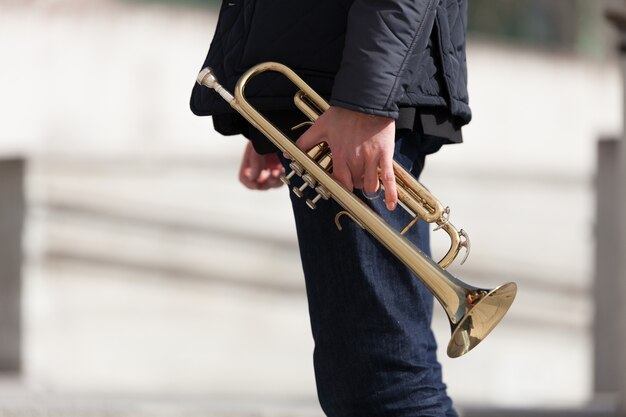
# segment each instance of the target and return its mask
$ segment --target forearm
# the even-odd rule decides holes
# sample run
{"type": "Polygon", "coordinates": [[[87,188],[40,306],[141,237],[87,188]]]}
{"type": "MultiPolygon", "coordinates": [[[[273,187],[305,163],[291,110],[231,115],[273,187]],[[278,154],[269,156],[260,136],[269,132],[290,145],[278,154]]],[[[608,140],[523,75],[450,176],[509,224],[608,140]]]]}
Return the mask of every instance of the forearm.
{"type": "Polygon", "coordinates": [[[410,82],[412,73],[419,67],[419,53],[426,47],[434,22],[438,0],[355,0],[349,13],[345,45],[340,69],[336,76],[331,99],[331,104],[366,113],[389,117],[398,118],[397,100],[402,92],[402,84],[410,82]]]}

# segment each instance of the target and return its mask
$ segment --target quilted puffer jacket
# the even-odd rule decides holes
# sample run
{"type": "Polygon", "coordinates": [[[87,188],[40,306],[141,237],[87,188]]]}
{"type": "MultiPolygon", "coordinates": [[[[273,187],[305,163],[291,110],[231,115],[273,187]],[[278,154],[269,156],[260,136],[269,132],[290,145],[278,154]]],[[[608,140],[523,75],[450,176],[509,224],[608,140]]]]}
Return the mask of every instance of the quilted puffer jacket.
{"type": "MultiPolygon", "coordinates": [[[[223,0],[215,34],[203,66],[211,66],[222,84],[231,92],[240,75],[251,66],[264,61],[277,61],[291,67],[320,93],[328,98],[331,104],[366,113],[397,118],[401,107],[443,107],[462,124],[470,122],[471,114],[468,104],[465,46],[465,32],[467,17],[467,0],[223,0]]],[[[293,108],[293,87],[280,76],[267,74],[250,83],[246,93],[252,103],[264,110],[280,110],[293,108]]],[[[213,115],[217,130],[225,134],[239,134],[238,123],[229,117],[234,112],[217,94],[208,88],[195,85],[191,96],[191,110],[198,115],[213,115]]]]}

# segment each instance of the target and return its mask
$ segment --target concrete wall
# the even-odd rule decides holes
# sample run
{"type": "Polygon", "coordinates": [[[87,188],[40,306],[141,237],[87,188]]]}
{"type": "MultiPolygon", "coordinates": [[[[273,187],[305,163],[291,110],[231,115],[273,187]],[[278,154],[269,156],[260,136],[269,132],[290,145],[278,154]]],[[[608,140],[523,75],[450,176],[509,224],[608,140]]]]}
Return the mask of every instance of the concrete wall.
{"type": "MultiPolygon", "coordinates": [[[[0,3],[0,53],[13,63],[0,80],[0,114],[11,115],[0,126],[0,142],[26,144],[32,160],[28,174],[29,210],[26,239],[24,379],[33,386],[56,390],[219,393],[245,398],[302,398],[314,402],[315,391],[311,367],[311,342],[299,264],[285,190],[263,193],[246,192],[235,183],[241,140],[215,136],[208,120],[193,117],[187,109],[189,92],[213,34],[214,16],[197,11],[121,5],[114,2],[56,2],[0,3]]],[[[474,248],[466,266],[453,269],[465,281],[486,287],[514,279],[521,289],[509,316],[480,348],[460,360],[443,359],[449,389],[459,403],[527,407],[583,404],[592,396],[592,339],[593,181],[596,139],[601,135],[621,131],[621,81],[616,63],[591,61],[567,55],[508,49],[498,45],[469,42],[470,84],[474,119],[461,146],[450,146],[429,160],[424,181],[453,211],[453,223],[469,230],[474,248]]],[[[448,337],[447,324],[439,314],[433,327],[443,345],[448,337]]],[[[436,235],[435,250],[441,252],[445,243],[436,235]]]]}
{"type": "Polygon", "coordinates": [[[11,158],[0,159],[0,372],[11,373],[17,373],[21,370],[22,324],[22,310],[21,306],[22,296],[22,261],[22,237],[25,207],[24,194],[24,160],[15,157],[11,158]]]}

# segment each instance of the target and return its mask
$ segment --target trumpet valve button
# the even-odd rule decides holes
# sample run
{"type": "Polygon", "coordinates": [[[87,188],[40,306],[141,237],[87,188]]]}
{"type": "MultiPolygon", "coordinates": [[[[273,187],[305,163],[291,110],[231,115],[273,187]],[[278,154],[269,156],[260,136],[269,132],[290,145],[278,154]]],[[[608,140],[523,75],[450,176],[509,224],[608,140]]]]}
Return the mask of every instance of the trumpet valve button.
{"type": "Polygon", "coordinates": [[[307,173],[307,174],[302,175],[302,178],[309,187],[315,188],[317,182],[314,177],[307,173]]]}
{"type": "Polygon", "coordinates": [[[281,176],[280,179],[285,185],[290,185],[291,179],[295,174],[295,171],[291,171],[290,173],[285,176],[281,176]]]}
{"type": "Polygon", "coordinates": [[[312,209],[316,209],[316,204],[322,197],[319,193],[318,195],[311,200],[312,199],[307,199],[306,202],[307,206],[312,209]]]}
{"type": "Polygon", "coordinates": [[[293,187],[292,191],[293,191],[295,195],[301,198],[303,197],[303,192],[309,185],[306,183],[305,183],[300,187],[293,187]]]}
{"type": "Polygon", "coordinates": [[[319,196],[325,200],[328,200],[330,197],[331,196],[329,191],[324,186],[320,185],[318,185],[315,189],[319,196]]]}
{"type": "Polygon", "coordinates": [[[302,165],[298,162],[296,161],[292,161],[289,165],[289,166],[292,170],[294,172],[299,176],[302,176],[304,173],[304,169],[302,165]]]}

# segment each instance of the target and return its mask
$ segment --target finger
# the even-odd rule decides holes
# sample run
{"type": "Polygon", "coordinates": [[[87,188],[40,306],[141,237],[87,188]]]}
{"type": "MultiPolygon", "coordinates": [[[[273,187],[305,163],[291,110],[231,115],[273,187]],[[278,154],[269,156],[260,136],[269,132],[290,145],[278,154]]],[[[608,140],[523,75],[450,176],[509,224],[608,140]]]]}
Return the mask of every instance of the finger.
{"type": "Polygon", "coordinates": [[[240,175],[239,179],[241,184],[242,184],[247,188],[253,190],[259,189],[258,188],[258,183],[255,181],[249,179],[243,175],[240,175]]]}
{"type": "Polygon", "coordinates": [[[280,178],[285,172],[284,168],[282,167],[278,168],[275,168],[270,170],[271,176],[273,178],[280,178]]]}
{"type": "Polygon", "coordinates": [[[264,156],[258,154],[253,150],[249,153],[248,162],[248,166],[244,173],[248,179],[253,180],[251,181],[256,181],[260,174],[263,168],[264,156]]]}
{"type": "Polygon", "coordinates": [[[337,161],[336,158],[333,162],[333,177],[345,187],[349,191],[353,191],[354,185],[353,187],[352,175],[350,170],[347,164],[342,161],[337,161]]]}
{"type": "Polygon", "coordinates": [[[363,180],[363,189],[368,193],[375,193],[379,188],[379,160],[373,160],[366,163],[364,175],[363,180]]]}
{"type": "Polygon", "coordinates": [[[261,184],[265,182],[269,179],[271,175],[270,170],[266,169],[261,169],[263,170],[260,170],[258,175],[255,180],[258,184],[261,184]]]}
{"type": "Polygon", "coordinates": [[[277,188],[282,186],[285,184],[278,178],[271,178],[266,182],[270,188],[277,188]]]}
{"type": "Polygon", "coordinates": [[[385,189],[385,200],[388,210],[394,210],[396,207],[398,198],[394,172],[393,167],[393,160],[391,156],[383,155],[380,161],[380,176],[383,185],[385,189]]]}
{"type": "Polygon", "coordinates": [[[321,129],[317,129],[315,124],[300,136],[296,142],[296,144],[302,151],[306,152],[317,144],[323,141],[323,136],[317,132],[321,129]]]}
{"type": "Polygon", "coordinates": [[[276,188],[278,188],[284,185],[279,179],[273,178],[269,178],[269,179],[262,183],[263,184],[258,184],[258,190],[266,190],[276,188]]]}
{"type": "Polygon", "coordinates": [[[364,188],[364,183],[362,175],[361,177],[353,178],[352,179],[353,188],[363,190],[364,188]]]}
{"type": "Polygon", "coordinates": [[[265,159],[265,156],[257,153],[254,149],[250,141],[246,146],[239,174],[239,181],[246,187],[254,190],[258,189],[258,180],[262,172],[265,159]]]}
{"type": "Polygon", "coordinates": [[[353,188],[360,189],[362,190],[364,185],[364,161],[362,157],[356,156],[351,159],[349,159],[347,165],[350,172],[353,188]]]}
{"type": "Polygon", "coordinates": [[[274,178],[278,178],[284,174],[285,170],[276,153],[266,155],[265,164],[265,168],[270,171],[270,176],[274,178]]]}
{"type": "Polygon", "coordinates": [[[256,153],[249,141],[244,152],[240,169],[240,180],[243,176],[244,179],[253,180],[258,176],[258,172],[261,168],[263,156],[256,153]]]}
{"type": "Polygon", "coordinates": [[[255,189],[256,185],[256,182],[250,179],[250,163],[251,147],[249,142],[245,149],[240,168],[239,173],[239,181],[247,188],[251,189],[255,189]]]}

